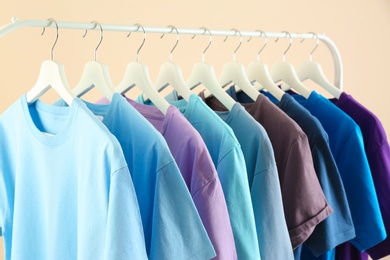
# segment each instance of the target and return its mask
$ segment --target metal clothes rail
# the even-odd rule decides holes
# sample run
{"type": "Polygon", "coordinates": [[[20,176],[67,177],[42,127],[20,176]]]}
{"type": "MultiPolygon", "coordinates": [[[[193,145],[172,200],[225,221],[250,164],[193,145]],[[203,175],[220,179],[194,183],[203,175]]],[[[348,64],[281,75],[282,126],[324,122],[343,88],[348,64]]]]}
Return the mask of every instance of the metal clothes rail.
{"type": "MultiPolygon", "coordinates": [[[[326,45],[330,51],[333,59],[334,67],[334,85],[342,91],[343,85],[343,69],[341,56],[334,42],[324,34],[318,34],[318,39],[326,45]]],[[[15,30],[27,27],[50,27],[55,28],[55,24],[47,20],[28,20],[20,21],[16,18],[12,16],[11,23],[0,27],[0,38],[15,30]]],[[[87,22],[75,22],[57,21],[58,27],[61,29],[100,30],[94,23],[87,22]]],[[[137,32],[142,32],[141,28],[135,25],[101,24],[103,30],[106,31],[137,32]]],[[[145,33],[176,33],[171,27],[144,27],[145,33]]],[[[184,28],[177,28],[179,34],[204,35],[205,33],[204,29],[184,28]]],[[[211,34],[214,36],[237,36],[235,31],[231,30],[216,30],[210,29],[211,34]]],[[[288,38],[289,36],[283,32],[266,32],[268,38],[288,38]]],[[[244,37],[265,37],[264,34],[260,36],[258,31],[240,31],[241,35],[244,37]]],[[[313,38],[313,34],[307,33],[300,34],[296,33],[290,33],[292,38],[307,39],[313,38]]]]}

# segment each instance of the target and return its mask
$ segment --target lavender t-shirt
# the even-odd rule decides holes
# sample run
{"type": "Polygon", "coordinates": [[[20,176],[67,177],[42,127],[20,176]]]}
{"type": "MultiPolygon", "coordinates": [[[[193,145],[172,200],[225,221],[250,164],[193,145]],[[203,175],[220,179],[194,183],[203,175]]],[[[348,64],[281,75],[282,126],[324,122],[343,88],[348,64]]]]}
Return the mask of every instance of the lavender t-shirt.
{"type": "Polygon", "coordinates": [[[185,118],[175,106],[169,106],[165,117],[157,107],[140,104],[132,100],[128,99],[126,100],[147,119],[164,137],[185,181],[188,188],[191,194],[205,228],[212,242],[217,255],[214,259],[237,259],[237,257],[231,225],[224,195],[219,178],[205,144],[200,135],[185,118]]]}
{"type": "MultiPolygon", "coordinates": [[[[185,99],[178,100],[178,94],[174,90],[169,97],[164,97],[168,100],[173,100],[169,103],[176,106],[184,116],[199,133],[204,141],[210,154],[216,168],[224,193],[227,204],[230,220],[232,227],[238,259],[257,259],[260,257],[263,259],[283,259],[288,260],[288,257],[284,257],[285,246],[284,237],[281,233],[273,232],[274,238],[267,239],[266,247],[261,241],[270,236],[258,229],[258,209],[252,206],[251,202],[253,203],[268,196],[266,191],[274,186],[267,183],[262,183],[263,186],[258,188],[258,192],[262,192],[262,198],[254,198],[255,189],[251,186],[253,177],[247,176],[246,158],[243,153],[244,147],[238,142],[236,137],[231,128],[217,115],[195,94],[191,94],[188,103],[185,99]],[[275,251],[274,243],[278,243],[279,247],[275,251]],[[277,251],[271,255],[266,253],[277,251]],[[284,256],[280,258],[276,258],[273,256],[284,256]]],[[[279,219],[278,212],[274,212],[273,208],[283,207],[276,202],[268,200],[267,202],[272,204],[272,208],[267,208],[266,212],[272,216],[274,221],[279,219]]],[[[136,99],[137,103],[152,105],[152,102],[143,100],[143,94],[136,99]]],[[[273,225],[269,221],[265,221],[264,225],[268,230],[272,230],[273,225]]],[[[274,188],[272,198],[277,198],[274,194],[279,191],[274,188]]],[[[283,230],[283,225],[278,223],[278,230],[283,230]]],[[[288,238],[288,244],[291,252],[291,245],[288,238]]],[[[284,216],[282,211],[282,216],[284,221],[284,216]]]]}

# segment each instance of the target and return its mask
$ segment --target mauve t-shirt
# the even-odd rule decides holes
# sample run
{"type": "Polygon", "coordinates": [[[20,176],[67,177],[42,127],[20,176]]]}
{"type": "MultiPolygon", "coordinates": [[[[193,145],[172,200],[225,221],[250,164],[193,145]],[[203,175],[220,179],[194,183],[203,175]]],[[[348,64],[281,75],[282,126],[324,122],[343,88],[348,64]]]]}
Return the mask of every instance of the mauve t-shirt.
{"type": "MultiPolygon", "coordinates": [[[[286,221],[289,231],[291,242],[294,249],[304,242],[312,233],[317,224],[323,221],[327,216],[333,212],[326,199],[322,190],[315,172],[309,145],[307,137],[299,126],[264,96],[259,95],[255,102],[251,104],[242,104],[245,108],[265,129],[269,137],[273,147],[278,170],[286,221]]],[[[200,95],[213,110],[220,111],[226,111],[226,109],[215,97],[211,97],[206,100],[202,91],[200,95]]]]}

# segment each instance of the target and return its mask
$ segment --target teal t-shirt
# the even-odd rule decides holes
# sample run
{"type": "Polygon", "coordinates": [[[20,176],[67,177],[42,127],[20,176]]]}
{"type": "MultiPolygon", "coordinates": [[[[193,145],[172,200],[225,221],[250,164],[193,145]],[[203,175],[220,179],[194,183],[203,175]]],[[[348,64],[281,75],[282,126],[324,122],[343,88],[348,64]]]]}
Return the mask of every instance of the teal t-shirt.
{"type": "Polygon", "coordinates": [[[240,142],[245,159],[253,206],[256,222],[260,251],[263,259],[294,259],[291,243],[287,226],[284,215],[283,204],[277,169],[273,149],[265,129],[257,122],[253,118],[239,103],[236,103],[230,112],[216,112],[233,130],[239,142],[240,142]]]}
{"type": "MultiPolygon", "coordinates": [[[[95,114],[118,140],[123,150],[134,184],[141,212],[147,250],[149,259],[211,259],[215,254],[213,247],[200,218],[191,196],[175,161],[163,136],[132,106],[117,92],[113,97],[110,104],[96,104],[86,103],[87,107],[95,114]]],[[[62,100],[62,104],[57,101],[57,105],[65,105],[62,100]]]]}
{"type": "Polygon", "coordinates": [[[38,100],[29,106],[25,94],[0,116],[0,224],[4,241],[5,259],[147,259],[140,213],[132,180],[119,143],[85,106],[80,99],[74,99],[70,107],[60,107],[44,104],[38,100]]]}
{"type": "MultiPolygon", "coordinates": [[[[199,97],[194,94],[192,94],[188,103],[184,100],[172,101],[171,104],[177,107],[186,118],[199,133],[206,145],[217,171],[225,196],[231,222],[238,259],[260,259],[259,249],[257,241],[256,227],[255,223],[250,190],[247,178],[245,160],[240,145],[234,135],[233,131],[211,110],[204,103],[199,97]]],[[[152,105],[150,102],[144,102],[142,95],[138,97],[137,102],[152,105]]]]}

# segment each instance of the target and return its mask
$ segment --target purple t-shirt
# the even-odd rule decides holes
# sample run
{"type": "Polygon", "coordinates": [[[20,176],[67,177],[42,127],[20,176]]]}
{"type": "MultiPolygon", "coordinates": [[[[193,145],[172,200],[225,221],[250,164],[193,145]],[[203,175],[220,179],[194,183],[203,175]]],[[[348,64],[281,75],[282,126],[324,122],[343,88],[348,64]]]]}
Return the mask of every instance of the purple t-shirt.
{"type": "MultiPolygon", "coordinates": [[[[312,233],[317,224],[323,221],[333,211],[329,205],[322,190],[315,172],[309,145],[307,137],[300,127],[270,101],[266,97],[259,95],[256,101],[251,104],[242,104],[245,108],[253,117],[257,121],[264,127],[269,137],[274,150],[275,158],[278,170],[283,202],[285,216],[289,232],[292,245],[294,249],[304,242],[312,233]]],[[[226,111],[226,108],[214,97],[206,99],[206,103],[214,110],[221,111],[226,111]]],[[[200,94],[204,100],[204,94],[202,91],[200,94]]]]}
{"type": "Polygon", "coordinates": [[[157,107],[140,104],[132,100],[128,99],[126,100],[137,110],[163,135],[180,170],[194,201],[202,221],[218,256],[212,259],[237,259],[237,257],[231,225],[224,195],[219,178],[214,165],[204,142],[199,134],[185,118],[176,107],[170,106],[165,117],[157,107]]]}
{"type": "MultiPolygon", "coordinates": [[[[382,125],[378,118],[371,112],[354,99],[353,97],[343,92],[338,100],[333,98],[331,101],[352,118],[360,128],[363,136],[364,146],[374,183],[382,216],[387,234],[390,234],[390,149],[386,134],[382,125]]],[[[390,238],[388,235],[386,239],[373,247],[367,250],[371,257],[378,259],[390,254],[390,238]]],[[[337,250],[336,257],[339,259],[347,259],[349,253],[355,249],[343,249],[337,250]]],[[[351,244],[341,245],[341,247],[351,247],[351,244]]],[[[363,259],[368,259],[365,255],[363,259]]]]}

